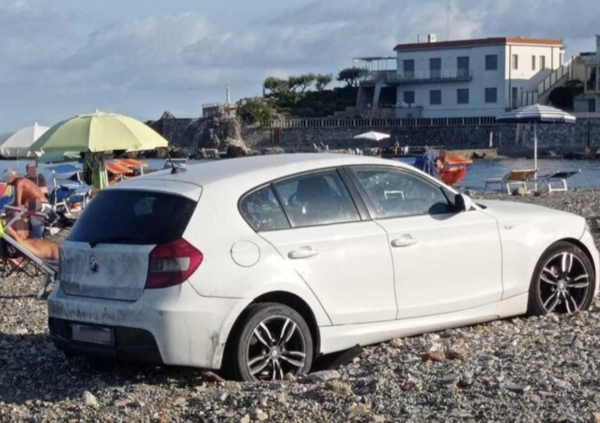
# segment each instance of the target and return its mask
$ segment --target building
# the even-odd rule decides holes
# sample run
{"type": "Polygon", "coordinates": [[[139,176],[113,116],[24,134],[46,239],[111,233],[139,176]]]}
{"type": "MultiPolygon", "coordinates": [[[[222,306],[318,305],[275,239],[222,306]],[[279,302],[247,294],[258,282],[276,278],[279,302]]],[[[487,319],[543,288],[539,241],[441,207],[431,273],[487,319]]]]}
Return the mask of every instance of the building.
{"type": "Polygon", "coordinates": [[[574,100],[574,108],[575,112],[584,113],[596,113],[600,112],[600,35],[596,35],[596,49],[595,53],[583,54],[580,56],[583,63],[583,74],[581,78],[579,78],[584,84],[584,93],[574,100]]]}
{"type": "Polygon", "coordinates": [[[396,46],[396,70],[374,70],[374,58],[370,58],[365,76],[361,82],[357,104],[358,109],[366,110],[393,109],[388,111],[397,117],[469,117],[496,116],[509,109],[535,103],[548,93],[558,79],[567,79],[564,66],[564,47],[561,40],[523,37],[505,37],[437,42],[434,36],[430,35],[425,43],[401,44],[396,46]]]}

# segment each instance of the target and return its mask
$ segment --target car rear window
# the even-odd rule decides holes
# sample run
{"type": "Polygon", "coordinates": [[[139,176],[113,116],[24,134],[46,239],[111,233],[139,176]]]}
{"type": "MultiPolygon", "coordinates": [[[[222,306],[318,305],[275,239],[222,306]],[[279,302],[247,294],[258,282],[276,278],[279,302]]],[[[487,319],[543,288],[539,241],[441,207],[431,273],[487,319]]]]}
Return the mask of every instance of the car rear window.
{"type": "Polygon", "coordinates": [[[89,204],[76,223],[67,239],[76,242],[86,242],[94,245],[100,243],[143,245],[168,243],[181,238],[196,206],[196,202],[187,198],[175,195],[155,192],[126,190],[106,190],[98,193],[89,204]]]}

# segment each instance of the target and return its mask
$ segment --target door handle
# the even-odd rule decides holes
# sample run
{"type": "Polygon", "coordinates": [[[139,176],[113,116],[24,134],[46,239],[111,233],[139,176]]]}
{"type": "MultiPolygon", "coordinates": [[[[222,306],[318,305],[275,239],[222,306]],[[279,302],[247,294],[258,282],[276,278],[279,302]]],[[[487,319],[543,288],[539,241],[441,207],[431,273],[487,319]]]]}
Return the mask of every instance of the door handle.
{"type": "Polygon", "coordinates": [[[317,250],[315,250],[310,247],[302,247],[297,250],[290,251],[287,256],[291,259],[301,259],[313,257],[321,253],[317,250]]]}
{"type": "Polygon", "coordinates": [[[391,242],[392,247],[396,248],[407,247],[415,244],[419,241],[418,240],[409,235],[403,235],[399,238],[393,239],[391,242]]]}

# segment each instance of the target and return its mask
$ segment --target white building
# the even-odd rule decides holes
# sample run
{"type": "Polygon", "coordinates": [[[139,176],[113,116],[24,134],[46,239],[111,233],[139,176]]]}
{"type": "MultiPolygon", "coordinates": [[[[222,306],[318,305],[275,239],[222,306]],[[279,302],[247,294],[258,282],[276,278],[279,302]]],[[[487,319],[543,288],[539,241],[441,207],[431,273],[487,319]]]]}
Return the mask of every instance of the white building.
{"type": "Polygon", "coordinates": [[[585,56],[581,56],[583,63],[583,75],[581,75],[580,79],[584,84],[584,94],[575,99],[574,106],[575,112],[584,113],[596,113],[600,112],[600,35],[596,35],[596,51],[592,54],[586,54],[585,56]]]}
{"type": "Polygon", "coordinates": [[[385,107],[394,108],[396,117],[471,117],[496,116],[509,109],[535,103],[542,92],[540,86],[554,70],[562,66],[564,59],[564,48],[561,40],[520,37],[507,37],[437,42],[431,35],[427,43],[401,44],[396,46],[397,60],[397,71],[374,71],[362,82],[357,105],[374,109],[385,107]]]}

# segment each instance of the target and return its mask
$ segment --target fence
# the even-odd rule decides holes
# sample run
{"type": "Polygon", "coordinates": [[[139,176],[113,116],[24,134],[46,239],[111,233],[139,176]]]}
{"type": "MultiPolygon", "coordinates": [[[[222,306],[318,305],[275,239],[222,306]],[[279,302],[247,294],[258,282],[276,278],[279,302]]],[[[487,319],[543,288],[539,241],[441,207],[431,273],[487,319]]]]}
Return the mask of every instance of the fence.
{"type": "Polygon", "coordinates": [[[312,118],[314,119],[295,119],[261,122],[261,126],[265,128],[290,129],[295,128],[382,128],[405,127],[436,127],[459,126],[471,125],[472,126],[491,125],[496,124],[495,117],[472,117],[432,118],[372,118],[350,119],[312,118]]]}
{"type": "Polygon", "coordinates": [[[564,77],[570,74],[572,65],[572,60],[570,60],[556,69],[538,85],[538,97],[542,96],[545,93],[551,88],[560,80],[564,77]]]}

